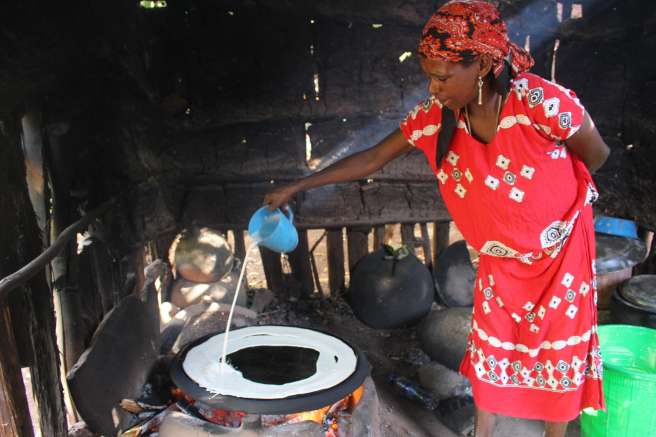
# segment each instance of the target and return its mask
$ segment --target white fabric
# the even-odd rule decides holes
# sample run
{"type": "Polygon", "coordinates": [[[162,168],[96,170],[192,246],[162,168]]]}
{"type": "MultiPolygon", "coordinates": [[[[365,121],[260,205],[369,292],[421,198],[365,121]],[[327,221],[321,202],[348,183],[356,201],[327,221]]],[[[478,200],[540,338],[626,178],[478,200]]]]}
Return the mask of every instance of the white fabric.
{"type": "MultiPolygon", "coordinates": [[[[262,399],[278,399],[317,391],[334,387],[354,373],[357,362],[357,358],[352,348],[338,338],[315,331],[296,327],[276,326],[253,326],[229,332],[227,355],[243,349],[261,346],[286,346],[313,349],[319,352],[316,373],[305,379],[280,385],[258,383],[244,378],[242,374],[228,364],[221,366],[220,359],[224,333],[214,336],[189,350],[183,363],[183,368],[187,375],[199,385],[211,393],[245,398],[262,399]]],[[[263,362],[263,367],[268,364],[263,362]]]]}

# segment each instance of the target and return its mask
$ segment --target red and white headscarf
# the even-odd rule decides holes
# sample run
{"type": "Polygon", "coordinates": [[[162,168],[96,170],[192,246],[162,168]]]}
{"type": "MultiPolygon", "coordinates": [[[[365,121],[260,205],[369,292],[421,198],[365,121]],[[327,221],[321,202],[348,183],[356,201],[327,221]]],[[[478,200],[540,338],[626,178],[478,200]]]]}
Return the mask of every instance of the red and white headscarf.
{"type": "Polygon", "coordinates": [[[475,0],[454,0],[447,3],[440,8],[430,17],[423,30],[418,49],[419,53],[430,59],[454,62],[469,61],[481,54],[489,54],[493,60],[493,74],[498,77],[503,69],[504,60],[508,60],[512,68],[511,75],[515,76],[520,73],[528,70],[533,66],[534,61],[530,54],[509,40],[505,23],[501,20],[499,12],[495,6],[485,1],[475,0]]]}

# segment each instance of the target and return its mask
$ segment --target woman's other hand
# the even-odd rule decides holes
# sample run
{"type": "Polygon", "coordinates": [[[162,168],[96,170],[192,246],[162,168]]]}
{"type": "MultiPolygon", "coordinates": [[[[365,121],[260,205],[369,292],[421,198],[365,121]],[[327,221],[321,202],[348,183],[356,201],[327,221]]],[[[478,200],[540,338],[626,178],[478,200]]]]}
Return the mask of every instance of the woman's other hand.
{"type": "Polygon", "coordinates": [[[286,206],[292,197],[299,191],[294,184],[290,184],[275,189],[267,193],[264,198],[264,204],[272,211],[278,208],[286,206]]]}

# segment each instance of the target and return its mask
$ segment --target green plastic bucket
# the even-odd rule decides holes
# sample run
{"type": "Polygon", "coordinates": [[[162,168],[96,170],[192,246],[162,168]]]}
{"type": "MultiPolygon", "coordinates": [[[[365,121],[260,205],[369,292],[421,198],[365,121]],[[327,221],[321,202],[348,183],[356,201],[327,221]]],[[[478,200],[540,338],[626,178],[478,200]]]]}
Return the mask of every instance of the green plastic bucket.
{"type": "Polygon", "coordinates": [[[581,432],[583,437],[619,437],[656,436],[656,330],[632,325],[605,325],[599,327],[598,331],[603,362],[603,382],[607,411],[584,411],[581,416],[581,432]]]}

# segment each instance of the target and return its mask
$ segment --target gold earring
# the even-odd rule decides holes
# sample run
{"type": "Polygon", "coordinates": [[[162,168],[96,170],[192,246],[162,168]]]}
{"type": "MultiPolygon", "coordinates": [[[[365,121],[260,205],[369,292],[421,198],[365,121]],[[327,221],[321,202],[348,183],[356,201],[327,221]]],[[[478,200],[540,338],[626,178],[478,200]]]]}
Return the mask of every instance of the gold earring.
{"type": "Polygon", "coordinates": [[[478,84],[477,82],[478,88],[478,105],[482,105],[482,93],[483,81],[481,76],[478,76],[478,84]]]}

